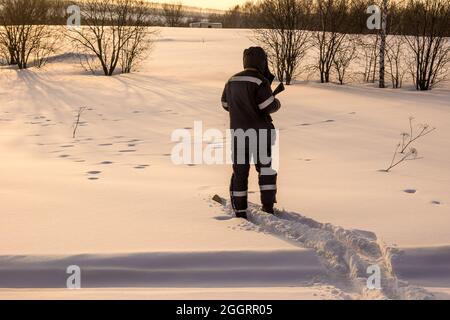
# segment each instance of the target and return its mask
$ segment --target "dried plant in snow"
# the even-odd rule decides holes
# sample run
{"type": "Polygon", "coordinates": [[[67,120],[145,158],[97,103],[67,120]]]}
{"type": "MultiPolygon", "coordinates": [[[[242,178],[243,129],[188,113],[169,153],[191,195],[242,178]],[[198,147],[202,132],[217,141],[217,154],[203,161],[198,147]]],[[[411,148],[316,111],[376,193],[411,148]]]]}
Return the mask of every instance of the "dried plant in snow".
{"type": "Polygon", "coordinates": [[[388,172],[395,167],[407,161],[411,161],[420,159],[422,159],[418,157],[418,150],[411,146],[414,142],[436,130],[436,127],[431,127],[427,124],[421,124],[417,127],[419,128],[418,132],[415,132],[413,122],[415,118],[411,117],[409,119],[410,132],[403,132],[401,135],[401,141],[397,145],[392,159],[390,164],[387,169],[381,171],[388,172]]]}
{"type": "Polygon", "coordinates": [[[382,171],[388,172],[395,167],[404,162],[409,161],[420,159],[418,157],[418,152],[416,148],[411,148],[408,152],[401,155],[399,159],[398,155],[402,154],[398,152],[400,148],[401,144],[399,143],[395,151],[391,162],[387,169],[386,169],[382,171]]]}
{"type": "Polygon", "coordinates": [[[77,130],[80,123],[81,116],[82,114],[86,109],[86,107],[80,107],[76,115],[75,120],[73,126],[73,138],[77,137],[76,136],[77,130]]]}
{"type": "Polygon", "coordinates": [[[414,118],[410,116],[409,120],[410,132],[408,133],[402,133],[402,140],[401,149],[400,153],[404,154],[407,148],[413,143],[417,140],[427,135],[436,130],[436,128],[435,127],[431,127],[427,124],[421,124],[418,126],[419,130],[418,134],[414,132],[414,123],[413,125],[414,118]]]}

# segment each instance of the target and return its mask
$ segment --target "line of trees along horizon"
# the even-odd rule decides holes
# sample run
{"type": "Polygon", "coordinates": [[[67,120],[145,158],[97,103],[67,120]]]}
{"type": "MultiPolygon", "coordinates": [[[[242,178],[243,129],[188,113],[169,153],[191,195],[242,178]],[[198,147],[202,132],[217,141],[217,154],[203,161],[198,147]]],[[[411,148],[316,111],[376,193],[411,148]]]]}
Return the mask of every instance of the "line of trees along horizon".
{"type": "MultiPolygon", "coordinates": [[[[143,0],[141,5],[137,0],[133,5],[138,7],[141,6],[145,11],[146,18],[144,23],[148,26],[187,27],[190,22],[199,21],[206,19],[211,15],[217,14],[218,10],[211,10],[207,9],[203,10],[194,10],[196,8],[183,5],[182,2],[158,3],[143,0]]],[[[43,19],[42,19],[41,23],[49,25],[65,25],[67,22],[68,14],[66,10],[70,6],[77,5],[83,10],[87,10],[86,0],[39,0],[52,12],[43,19]]],[[[110,3],[111,8],[119,6],[120,0],[112,0],[110,3]]],[[[35,20],[28,20],[28,24],[35,24],[35,20]]],[[[111,20],[106,22],[108,24],[113,24],[114,22],[112,18],[111,20]]],[[[100,4],[102,0],[97,0],[100,4]]],[[[0,2],[0,7],[3,6],[0,2]]]]}
{"type": "MultiPolygon", "coordinates": [[[[314,31],[321,30],[322,25],[321,16],[321,8],[325,5],[333,8],[334,12],[331,16],[338,14],[344,17],[336,26],[337,32],[360,34],[372,34],[377,33],[377,30],[371,30],[367,28],[366,23],[368,17],[367,8],[372,5],[378,5],[381,9],[383,5],[383,0],[307,0],[309,1],[299,1],[296,6],[303,7],[303,11],[307,11],[307,15],[303,17],[306,21],[301,25],[305,30],[314,31]]],[[[426,9],[434,6],[439,3],[439,9],[436,13],[434,18],[441,23],[440,21],[448,20],[448,12],[450,9],[450,1],[446,0],[388,0],[388,9],[387,34],[415,35],[416,31],[416,24],[421,20],[417,20],[412,23],[411,18],[425,18],[425,13],[426,9]]],[[[224,28],[256,29],[267,28],[271,27],[265,18],[265,10],[266,0],[261,0],[257,1],[249,1],[241,5],[237,5],[220,15],[216,14],[210,15],[210,19],[222,23],[224,28]]],[[[286,7],[291,7],[296,0],[275,1],[275,2],[286,7]]],[[[446,24],[442,25],[445,36],[450,37],[450,28],[445,28],[446,24]]]]}
{"type": "Polygon", "coordinates": [[[383,28],[372,30],[367,27],[367,8],[375,3],[371,0],[261,0],[234,7],[225,14],[214,18],[223,23],[225,27],[254,29],[254,41],[265,47],[279,80],[289,85],[298,73],[310,69],[318,73],[322,83],[330,82],[333,75],[341,85],[346,81],[348,71],[354,60],[363,53],[365,64],[363,74],[366,82],[378,82],[381,89],[385,87],[385,75],[389,76],[393,88],[401,88],[406,73],[410,75],[417,90],[429,90],[447,79],[450,72],[450,0],[407,0],[399,1],[379,0],[375,2],[382,10],[381,15],[383,28]],[[305,58],[310,51],[315,51],[315,63],[308,66],[304,65],[305,58]]]}
{"type": "MultiPolygon", "coordinates": [[[[267,21],[265,8],[267,0],[247,1],[242,5],[237,5],[221,14],[215,13],[210,14],[188,11],[181,1],[176,3],[162,3],[155,7],[155,3],[143,1],[146,12],[145,24],[149,26],[188,26],[190,22],[205,19],[223,24],[223,28],[260,29],[274,27],[267,21]]],[[[340,15],[339,22],[334,27],[337,32],[353,34],[374,34],[378,32],[367,28],[366,23],[368,15],[366,11],[368,7],[375,4],[382,7],[383,0],[311,0],[305,1],[285,0],[283,1],[274,1],[286,7],[292,7],[292,3],[297,2],[296,6],[300,6],[308,14],[300,16],[304,20],[301,25],[304,30],[313,31],[322,30],[321,7],[325,5],[333,9],[329,16],[334,18],[336,14],[340,15]]],[[[442,24],[442,30],[445,36],[450,37],[450,29],[449,25],[440,21],[448,20],[448,13],[450,6],[450,0],[389,0],[387,27],[387,34],[415,35],[417,31],[416,23],[420,23],[420,18],[425,18],[426,8],[440,2],[440,8],[432,19],[436,19],[436,25],[442,24]]],[[[86,0],[38,0],[48,7],[49,12],[38,21],[33,19],[22,21],[29,24],[39,23],[53,25],[66,25],[68,16],[67,8],[72,5],[79,5],[81,9],[86,8],[85,4],[86,0]]],[[[111,0],[111,6],[117,6],[116,2],[121,0],[111,0]]],[[[0,10],[8,1],[0,1],[0,10]]],[[[326,31],[332,31],[330,26],[325,26],[326,31]]],[[[17,17],[28,18],[16,12],[17,17]]],[[[139,1],[133,4],[139,6],[139,1]]],[[[113,24],[112,18],[108,23],[113,24]]]]}
{"type": "MultiPolygon", "coordinates": [[[[251,29],[272,28],[264,16],[264,7],[267,0],[258,0],[256,1],[249,1],[241,5],[237,5],[221,13],[196,12],[188,11],[188,7],[183,5],[182,1],[174,3],[162,3],[157,5],[150,1],[145,3],[146,13],[147,18],[145,23],[150,26],[188,26],[190,22],[205,19],[216,22],[222,23],[224,28],[238,28],[251,29]],[[174,24],[171,20],[173,15],[179,16],[178,22],[174,24]]],[[[324,3],[338,10],[340,15],[346,16],[337,27],[337,32],[360,34],[375,34],[377,30],[369,30],[366,25],[368,15],[366,11],[368,7],[375,4],[382,7],[383,0],[309,0],[299,2],[308,12],[308,16],[301,17],[306,20],[301,24],[305,30],[314,31],[321,29],[321,7],[324,3]]],[[[414,35],[417,30],[415,23],[411,23],[411,18],[421,18],[412,11],[417,10],[422,11],[432,3],[442,3],[442,10],[436,13],[435,20],[448,20],[448,13],[450,6],[450,1],[446,0],[389,0],[387,28],[387,34],[414,35]]],[[[71,5],[78,5],[83,9],[85,0],[39,0],[49,7],[51,12],[40,23],[55,25],[66,25],[68,16],[66,9],[71,5]]],[[[287,7],[291,6],[291,0],[279,2],[287,7]]],[[[450,28],[443,30],[446,37],[450,36],[450,28]]],[[[35,24],[35,20],[31,20],[27,23],[35,24]]],[[[113,0],[110,5],[115,5],[113,0]]]]}
{"type": "MultiPolygon", "coordinates": [[[[374,3],[370,0],[261,0],[234,7],[222,15],[209,15],[210,20],[223,23],[224,27],[254,29],[252,40],[266,49],[271,64],[276,73],[278,80],[289,85],[302,72],[309,70],[317,73],[322,84],[334,80],[343,85],[348,80],[348,71],[356,58],[363,58],[364,64],[363,81],[384,83],[383,77],[387,75],[395,89],[401,87],[406,73],[410,75],[417,90],[429,90],[447,78],[450,69],[450,0],[422,0],[384,1],[386,22],[386,37],[378,30],[370,30],[367,26],[367,8],[374,3]],[[313,52],[315,56],[313,65],[306,66],[304,58],[313,52]]],[[[40,67],[46,63],[49,57],[57,51],[62,39],[68,39],[80,55],[86,68],[93,71],[99,68],[105,75],[112,76],[118,66],[122,66],[122,72],[132,72],[138,60],[143,60],[148,54],[152,45],[151,39],[155,32],[147,26],[169,25],[174,27],[183,26],[190,21],[181,3],[161,5],[157,10],[150,2],[142,0],[87,0],[79,1],[57,0],[0,0],[0,54],[8,65],[17,65],[19,69],[26,69],[31,65],[40,67]],[[65,24],[70,14],[66,12],[68,4],[78,4],[81,9],[81,23],[84,28],[76,28],[55,32],[54,27],[65,24]]]]}

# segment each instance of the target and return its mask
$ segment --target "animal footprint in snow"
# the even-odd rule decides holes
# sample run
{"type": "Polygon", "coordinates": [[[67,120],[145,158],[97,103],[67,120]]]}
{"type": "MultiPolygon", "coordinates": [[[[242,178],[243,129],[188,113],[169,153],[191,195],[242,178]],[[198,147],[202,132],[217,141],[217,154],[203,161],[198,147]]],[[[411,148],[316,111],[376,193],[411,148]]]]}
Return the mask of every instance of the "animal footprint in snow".
{"type": "Polygon", "coordinates": [[[142,169],[140,170],[145,169],[148,167],[149,167],[149,165],[138,165],[133,168],[135,169],[142,169]]]}
{"type": "Polygon", "coordinates": [[[101,174],[101,171],[89,171],[87,173],[88,175],[88,179],[91,180],[99,180],[99,179],[98,175],[101,174]]]}
{"type": "Polygon", "coordinates": [[[216,220],[221,221],[233,220],[232,219],[234,218],[230,216],[217,216],[213,218],[216,220]]]}

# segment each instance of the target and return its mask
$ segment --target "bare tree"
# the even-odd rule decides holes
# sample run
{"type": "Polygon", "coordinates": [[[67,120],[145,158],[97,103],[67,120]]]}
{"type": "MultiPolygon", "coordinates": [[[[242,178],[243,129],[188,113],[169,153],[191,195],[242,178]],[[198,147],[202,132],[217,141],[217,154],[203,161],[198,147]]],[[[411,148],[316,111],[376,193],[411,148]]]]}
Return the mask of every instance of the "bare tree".
{"type": "Polygon", "coordinates": [[[314,45],[318,51],[318,58],[317,65],[320,75],[320,80],[322,83],[326,83],[330,81],[330,76],[335,56],[345,38],[346,34],[340,31],[344,29],[347,23],[347,17],[346,13],[349,0],[317,0],[316,4],[317,18],[317,30],[315,33],[315,41],[314,45]]]}
{"type": "Polygon", "coordinates": [[[48,56],[56,51],[57,35],[60,33],[55,29],[58,27],[51,27],[46,24],[49,20],[52,7],[52,3],[48,0],[0,0],[0,45],[8,63],[12,65],[17,65],[19,69],[25,69],[29,67],[30,58],[36,57],[36,66],[42,66],[48,56]]]}
{"type": "Polygon", "coordinates": [[[312,0],[266,0],[261,2],[260,13],[261,20],[267,28],[261,29],[256,29],[254,32],[256,41],[262,45],[268,53],[269,59],[276,72],[279,81],[290,85],[298,70],[299,65],[301,61],[305,56],[308,49],[311,45],[308,32],[306,28],[312,8],[312,0]]]}
{"type": "Polygon", "coordinates": [[[381,25],[380,36],[379,59],[379,88],[385,88],[385,63],[386,43],[387,29],[388,7],[388,0],[382,0],[382,14],[381,25]]]}
{"type": "Polygon", "coordinates": [[[170,4],[171,3],[166,3],[162,5],[162,7],[163,13],[166,26],[171,27],[178,27],[182,25],[185,14],[184,9],[182,3],[170,4]]]}
{"type": "Polygon", "coordinates": [[[404,14],[405,24],[411,31],[410,35],[406,35],[405,39],[409,47],[413,54],[413,77],[415,84],[416,90],[430,90],[438,83],[446,78],[450,61],[450,42],[447,37],[450,29],[450,0],[409,0],[406,6],[404,14]]]}
{"type": "Polygon", "coordinates": [[[79,50],[82,58],[88,67],[94,72],[96,68],[95,62],[97,62],[105,75],[109,76],[113,75],[118,64],[122,62],[122,71],[126,72],[130,72],[133,65],[137,58],[146,52],[150,35],[154,33],[148,30],[147,27],[151,22],[149,5],[146,1],[140,0],[87,0],[81,3],[82,7],[82,15],[83,27],[69,29],[67,36],[79,50]],[[95,56],[95,60],[91,59],[95,56]]]}
{"type": "MultiPolygon", "coordinates": [[[[149,55],[153,45],[152,37],[156,35],[157,31],[149,28],[146,24],[135,24],[132,35],[122,48],[121,57],[121,67],[122,73],[129,73],[133,71],[139,62],[145,59],[149,55]]],[[[153,8],[143,5],[139,5],[142,3],[137,3],[134,14],[139,19],[146,18],[149,23],[148,12],[153,12],[153,8]]]]}
{"type": "Polygon", "coordinates": [[[358,45],[358,50],[362,53],[360,56],[363,61],[363,81],[372,83],[375,82],[376,75],[376,71],[378,66],[379,49],[379,34],[373,35],[364,35],[360,37],[357,41],[358,45]]]}
{"type": "Polygon", "coordinates": [[[337,51],[334,57],[333,62],[336,73],[337,78],[340,84],[344,84],[347,73],[348,67],[349,69],[351,63],[357,56],[357,47],[355,37],[347,35],[345,39],[337,51]]]}
{"type": "Polygon", "coordinates": [[[145,59],[149,55],[153,45],[153,43],[151,40],[151,36],[155,35],[156,31],[150,30],[146,27],[142,27],[141,29],[136,30],[131,38],[125,44],[122,49],[121,58],[121,67],[122,73],[129,73],[133,71],[138,63],[145,59]]]}
{"type": "Polygon", "coordinates": [[[406,48],[404,38],[400,36],[388,36],[386,43],[386,56],[388,64],[388,68],[387,73],[391,77],[392,88],[402,88],[403,79],[407,71],[405,62],[406,58],[405,52],[406,48]]]}
{"type": "Polygon", "coordinates": [[[34,67],[40,68],[46,65],[50,59],[55,53],[59,52],[61,46],[60,45],[62,38],[62,33],[60,32],[61,28],[58,26],[52,26],[48,28],[51,28],[52,35],[47,36],[44,41],[41,42],[37,48],[33,52],[33,60],[32,62],[34,67]]]}

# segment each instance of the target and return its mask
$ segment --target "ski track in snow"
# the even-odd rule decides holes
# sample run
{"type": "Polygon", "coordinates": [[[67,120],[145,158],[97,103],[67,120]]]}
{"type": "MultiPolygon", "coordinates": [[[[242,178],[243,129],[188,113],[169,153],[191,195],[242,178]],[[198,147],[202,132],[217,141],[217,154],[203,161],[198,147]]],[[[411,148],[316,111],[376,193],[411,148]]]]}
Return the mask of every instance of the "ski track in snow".
{"type": "MultiPolygon", "coordinates": [[[[278,209],[276,216],[262,212],[259,206],[250,203],[248,213],[249,222],[245,222],[247,229],[266,232],[290,242],[298,246],[314,250],[329,273],[330,281],[345,282],[350,289],[355,292],[360,299],[390,299],[413,300],[429,300],[435,298],[433,294],[420,287],[410,285],[408,282],[398,279],[393,269],[392,262],[392,257],[401,252],[397,249],[388,246],[378,239],[374,232],[359,230],[349,230],[327,223],[321,223],[296,213],[278,209]],[[367,273],[368,267],[373,265],[379,266],[381,271],[381,290],[367,288],[367,278],[371,275],[367,273]]],[[[231,216],[232,211],[228,200],[224,209],[231,216]]]]}

